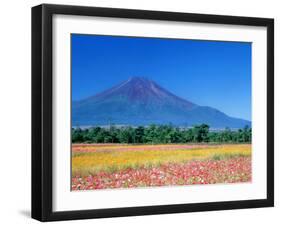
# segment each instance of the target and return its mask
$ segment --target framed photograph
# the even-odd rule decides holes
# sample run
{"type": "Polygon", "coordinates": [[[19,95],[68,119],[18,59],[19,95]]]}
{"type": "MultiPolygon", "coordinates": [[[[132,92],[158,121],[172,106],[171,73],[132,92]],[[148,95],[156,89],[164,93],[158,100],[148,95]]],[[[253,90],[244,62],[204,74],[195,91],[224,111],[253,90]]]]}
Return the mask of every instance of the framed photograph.
{"type": "Polygon", "coordinates": [[[274,204],[274,19],[183,13],[43,4],[32,8],[32,217],[41,221],[47,221],[127,216],[245,208],[270,207],[274,204]]]}

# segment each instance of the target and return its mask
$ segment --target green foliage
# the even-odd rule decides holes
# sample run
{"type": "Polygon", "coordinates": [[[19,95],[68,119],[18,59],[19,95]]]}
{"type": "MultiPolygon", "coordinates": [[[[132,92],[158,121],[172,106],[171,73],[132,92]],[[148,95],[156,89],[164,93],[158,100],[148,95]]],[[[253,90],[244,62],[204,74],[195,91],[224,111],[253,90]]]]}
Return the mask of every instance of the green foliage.
{"type": "Polygon", "coordinates": [[[191,128],[185,128],[175,127],[171,125],[150,125],[146,127],[142,126],[134,127],[126,126],[128,127],[120,127],[110,126],[109,128],[93,127],[88,129],[74,128],[72,130],[72,143],[122,143],[155,144],[178,143],[217,143],[250,143],[251,141],[252,130],[247,126],[241,129],[235,131],[228,128],[221,131],[210,131],[209,125],[205,124],[197,125],[191,128]]]}

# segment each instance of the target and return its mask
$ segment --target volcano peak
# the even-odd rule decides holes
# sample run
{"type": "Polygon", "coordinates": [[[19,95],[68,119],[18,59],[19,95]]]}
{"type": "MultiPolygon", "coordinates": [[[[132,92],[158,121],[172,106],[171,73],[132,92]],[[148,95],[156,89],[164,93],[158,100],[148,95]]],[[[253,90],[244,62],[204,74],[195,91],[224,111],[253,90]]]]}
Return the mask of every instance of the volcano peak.
{"type": "Polygon", "coordinates": [[[115,86],[100,93],[80,101],[73,102],[72,109],[73,125],[107,125],[110,123],[121,125],[138,125],[161,124],[190,125],[205,123],[213,127],[242,127],[247,124],[250,125],[250,122],[244,120],[232,118],[213,108],[200,106],[177,96],[164,88],[149,78],[140,76],[133,76],[115,86]]]}
{"type": "Polygon", "coordinates": [[[138,84],[150,84],[154,82],[146,77],[134,76],[133,76],[131,77],[126,81],[125,82],[125,83],[138,84]]]}
{"type": "Polygon", "coordinates": [[[127,80],[130,81],[137,81],[148,82],[152,81],[150,79],[144,76],[132,76],[127,80]]]}

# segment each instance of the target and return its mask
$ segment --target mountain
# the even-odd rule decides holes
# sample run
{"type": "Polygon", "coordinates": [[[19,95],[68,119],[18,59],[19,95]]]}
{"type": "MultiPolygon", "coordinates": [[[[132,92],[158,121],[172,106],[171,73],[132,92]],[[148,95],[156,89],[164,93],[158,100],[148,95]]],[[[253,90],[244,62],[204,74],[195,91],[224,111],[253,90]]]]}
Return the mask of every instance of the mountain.
{"type": "Polygon", "coordinates": [[[171,123],[178,126],[191,126],[197,124],[205,123],[209,125],[213,128],[223,128],[227,127],[234,128],[241,128],[247,125],[251,125],[250,121],[231,117],[214,108],[205,106],[200,106],[177,96],[163,88],[153,81],[142,77],[132,77],[126,81],[100,93],[82,100],[72,102],[72,126],[79,126],[106,125],[112,124],[121,125],[138,125],[161,124],[167,124],[171,123]]]}

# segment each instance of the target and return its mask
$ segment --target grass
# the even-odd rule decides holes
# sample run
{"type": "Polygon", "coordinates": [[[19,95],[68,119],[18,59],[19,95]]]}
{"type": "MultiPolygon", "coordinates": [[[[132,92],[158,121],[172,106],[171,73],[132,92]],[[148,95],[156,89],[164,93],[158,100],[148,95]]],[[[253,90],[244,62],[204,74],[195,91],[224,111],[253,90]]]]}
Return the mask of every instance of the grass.
{"type": "Polygon", "coordinates": [[[77,176],[93,175],[100,172],[114,173],[126,169],[137,169],[141,167],[150,168],[159,166],[168,163],[183,163],[195,160],[202,160],[206,159],[219,160],[227,159],[237,157],[244,157],[251,156],[251,144],[237,144],[215,145],[184,145],[180,144],[158,145],[113,145],[115,144],[101,145],[94,144],[86,145],[78,145],[74,144],[72,150],[72,170],[73,176],[77,176]]]}

